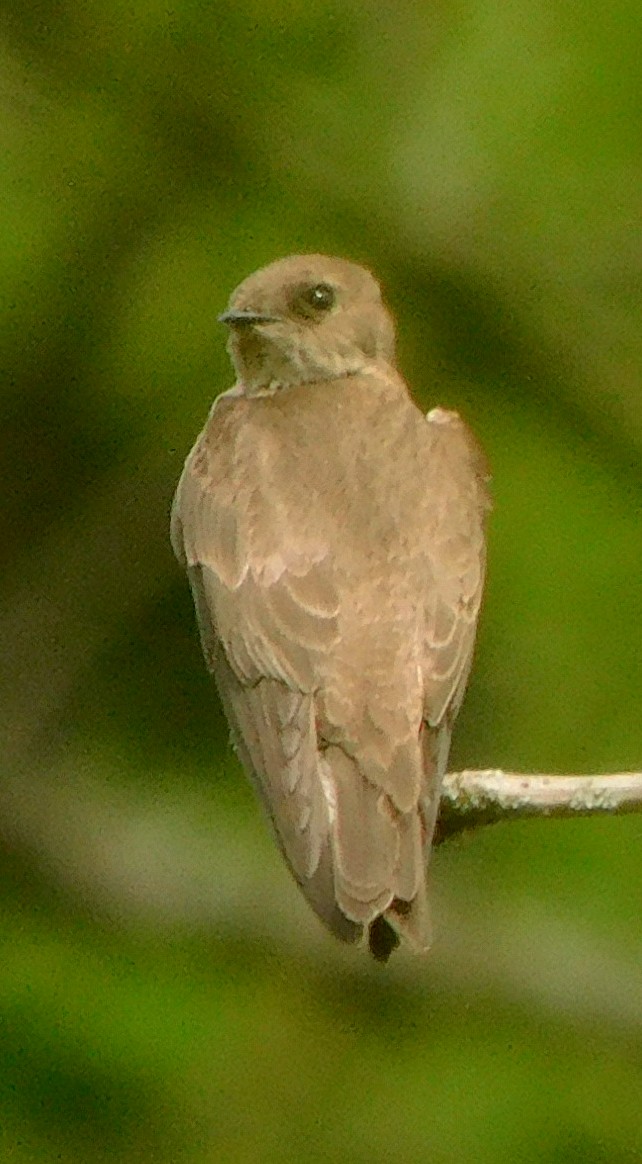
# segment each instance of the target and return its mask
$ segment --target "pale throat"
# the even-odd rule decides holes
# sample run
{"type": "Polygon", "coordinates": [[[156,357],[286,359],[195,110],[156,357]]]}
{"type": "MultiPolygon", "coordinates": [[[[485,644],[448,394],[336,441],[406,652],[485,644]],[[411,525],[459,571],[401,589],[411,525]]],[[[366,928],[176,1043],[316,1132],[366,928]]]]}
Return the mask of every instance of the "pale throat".
{"type": "Polygon", "coordinates": [[[323,348],[319,345],[292,344],[285,347],[274,342],[261,343],[244,341],[230,344],[230,354],[236,371],[248,395],[271,394],[283,388],[330,379],[337,379],[365,372],[371,368],[373,362],[364,352],[353,346],[343,351],[323,348]]]}

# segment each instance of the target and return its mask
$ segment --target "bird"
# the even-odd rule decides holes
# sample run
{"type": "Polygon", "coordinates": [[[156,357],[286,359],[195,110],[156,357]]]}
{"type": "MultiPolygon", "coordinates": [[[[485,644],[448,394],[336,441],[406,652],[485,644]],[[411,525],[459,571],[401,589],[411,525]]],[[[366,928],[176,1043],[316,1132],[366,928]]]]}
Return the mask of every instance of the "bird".
{"type": "Polygon", "coordinates": [[[215,681],[237,754],[265,809],[284,859],[316,915],[339,940],[366,945],[376,960],[384,963],[400,942],[418,953],[429,949],[432,930],[425,882],[453,725],[469,678],[485,573],[487,512],[490,507],[487,461],[474,435],[456,412],[440,407],[422,413],[396,366],[394,321],[371,271],[348,260],[315,254],[280,258],[241,281],[220,319],[229,329],[228,351],[236,374],[235,385],[217,397],[182,471],[172,508],[170,541],[189,578],[205,662],[215,681]]]}

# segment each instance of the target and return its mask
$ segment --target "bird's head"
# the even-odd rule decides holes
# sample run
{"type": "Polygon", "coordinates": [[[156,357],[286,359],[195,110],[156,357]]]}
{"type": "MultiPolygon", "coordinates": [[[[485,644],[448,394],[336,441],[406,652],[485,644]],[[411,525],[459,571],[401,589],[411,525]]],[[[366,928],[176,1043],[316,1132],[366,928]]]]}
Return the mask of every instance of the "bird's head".
{"type": "Polygon", "coordinates": [[[383,303],[378,283],[366,269],[347,261],[321,255],[293,256],[279,260],[248,277],[233,293],[227,310],[219,319],[230,327],[229,352],[240,379],[248,392],[260,392],[302,382],[341,377],[365,371],[377,361],[392,363],[394,359],[394,327],[391,316],[383,303]]]}

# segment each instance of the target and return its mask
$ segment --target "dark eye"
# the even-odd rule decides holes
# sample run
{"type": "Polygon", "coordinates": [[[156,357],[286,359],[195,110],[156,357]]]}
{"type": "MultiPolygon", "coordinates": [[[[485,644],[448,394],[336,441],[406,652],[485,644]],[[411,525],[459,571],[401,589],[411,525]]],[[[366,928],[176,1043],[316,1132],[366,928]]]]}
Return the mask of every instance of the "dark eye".
{"type": "Polygon", "coordinates": [[[300,293],[298,299],[301,307],[306,313],[311,309],[316,312],[324,312],[329,310],[334,306],[336,298],[335,292],[333,287],[326,283],[321,283],[316,285],[304,288],[300,293]]]}

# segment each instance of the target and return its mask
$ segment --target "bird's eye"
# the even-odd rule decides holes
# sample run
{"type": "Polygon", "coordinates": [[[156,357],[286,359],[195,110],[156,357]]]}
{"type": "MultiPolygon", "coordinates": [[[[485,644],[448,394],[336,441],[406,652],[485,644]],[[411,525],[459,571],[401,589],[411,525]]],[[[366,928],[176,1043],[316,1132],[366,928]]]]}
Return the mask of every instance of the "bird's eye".
{"type": "Polygon", "coordinates": [[[334,306],[336,299],[335,291],[333,287],[326,283],[320,283],[315,285],[306,287],[299,292],[298,303],[301,309],[307,314],[311,309],[315,312],[325,312],[330,310],[334,306]]]}

